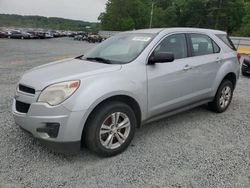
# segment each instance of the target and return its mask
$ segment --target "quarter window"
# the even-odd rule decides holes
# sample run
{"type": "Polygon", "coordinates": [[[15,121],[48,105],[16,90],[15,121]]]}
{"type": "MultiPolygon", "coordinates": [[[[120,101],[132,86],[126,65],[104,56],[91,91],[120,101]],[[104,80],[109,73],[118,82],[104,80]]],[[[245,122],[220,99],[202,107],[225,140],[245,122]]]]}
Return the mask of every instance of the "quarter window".
{"type": "Polygon", "coordinates": [[[215,53],[219,53],[220,51],[220,47],[213,41],[214,54],[215,53]]]}
{"type": "Polygon", "coordinates": [[[209,37],[205,35],[201,34],[190,34],[191,41],[192,55],[194,56],[209,55],[207,54],[219,53],[220,51],[220,49],[216,43],[209,37]]]}
{"type": "Polygon", "coordinates": [[[175,34],[167,37],[156,47],[155,52],[166,52],[173,53],[176,60],[177,59],[186,58],[187,56],[187,46],[185,34],[175,34]]]}
{"type": "Polygon", "coordinates": [[[236,51],[237,51],[233,43],[230,38],[226,35],[222,34],[223,35],[220,34],[216,36],[218,37],[227,45],[232,49],[236,51]]]}

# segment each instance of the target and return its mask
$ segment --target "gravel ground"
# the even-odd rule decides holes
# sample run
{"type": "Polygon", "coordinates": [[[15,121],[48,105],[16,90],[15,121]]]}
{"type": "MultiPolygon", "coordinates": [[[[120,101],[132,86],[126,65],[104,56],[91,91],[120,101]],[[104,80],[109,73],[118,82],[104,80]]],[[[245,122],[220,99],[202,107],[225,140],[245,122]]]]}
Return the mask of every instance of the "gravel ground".
{"type": "Polygon", "coordinates": [[[11,102],[19,76],[32,67],[54,60],[78,55],[94,46],[89,44],[68,39],[34,40],[8,40],[2,39],[0,43],[0,169],[0,187],[103,187],[196,187],[200,188],[209,187],[243,187],[250,188],[250,78],[242,77],[240,79],[231,105],[227,112],[220,114],[213,113],[201,107],[146,125],[138,129],[130,147],[123,154],[110,158],[101,158],[93,154],[84,148],[80,154],[73,156],[67,156],[54,153],[39,143],[36,139],[20,130],[14,123],[11,113],[11,102]]]}

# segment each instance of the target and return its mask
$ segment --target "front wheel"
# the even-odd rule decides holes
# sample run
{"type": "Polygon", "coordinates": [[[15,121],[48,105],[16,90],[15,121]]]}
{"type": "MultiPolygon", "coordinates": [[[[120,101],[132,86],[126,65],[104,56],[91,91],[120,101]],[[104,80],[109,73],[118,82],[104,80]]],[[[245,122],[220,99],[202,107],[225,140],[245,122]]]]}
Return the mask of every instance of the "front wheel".
{"type": "Polygon", "coordinates": [[[136,126],[137,122],[136,117],[132,109],[127,105],[121,102],[109,102],[103,105],[102,105],[93,112],[91,116],[86,125],[86,129],[84,132],[84,139],[86,144],[88,148],[98,154],[98,155],[107,157],[116,155],[124,151],[128,147],[134,136],[136,126]]]}
{"type": "Polygon", "coordinates": [[[228,80],[224,80],[221,84],[218,89],[215,97],[214,100],[210,103],[209,104],[210,109],[211,109],[216,112],[221,113],[226,111],[230,104],[233,96],[233,93],[234,87],[232,82],[228,80]]]}

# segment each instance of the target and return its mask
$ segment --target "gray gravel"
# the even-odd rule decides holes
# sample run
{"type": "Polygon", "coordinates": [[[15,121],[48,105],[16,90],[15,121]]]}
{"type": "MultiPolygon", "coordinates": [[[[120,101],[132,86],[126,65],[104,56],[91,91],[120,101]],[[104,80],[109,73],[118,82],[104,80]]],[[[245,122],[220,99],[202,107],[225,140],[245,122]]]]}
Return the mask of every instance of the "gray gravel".
{"type": "Polygon", "coordinates": [[[74,156],[66,156],[54,153],[39,143],[36,139],[20,130],[14,123],[11,113],[11,102],[19,76],[32,67],[54,60],[78,55],[94,46],[87,43],[75,41],[71,39],[31,40],[8,40],[2,39],[0,43],[0,187],[174,187],[178,188],[183,187],[226,187],[250,187],[250,78],[242,77],[240,79],[231,105],[226,113],[218,114],[209,111],[203,106],[144,126],[136,132],[135,138],[129,148],[123,154],[110,158],[100,158],[85,149],[79,154],[74,156]]]}

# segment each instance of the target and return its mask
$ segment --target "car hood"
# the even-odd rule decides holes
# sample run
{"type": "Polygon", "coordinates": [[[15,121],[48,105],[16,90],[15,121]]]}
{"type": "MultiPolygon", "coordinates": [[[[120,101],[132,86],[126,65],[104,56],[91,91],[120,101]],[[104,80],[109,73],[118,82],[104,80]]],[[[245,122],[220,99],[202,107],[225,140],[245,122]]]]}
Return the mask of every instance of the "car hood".
{"type": "Polygon", "coordinates": [[[113,65],[95,62],[92,62],[79,59],[66,59],[64,60],[58,61],[36,67],[26,72],[22,77],[20,81],[21,84],[29,86],[34,88],[38,91],[43,89],[49,85],[60,82],[71,80],[79,80],[85,77],[117,70],[121,69],[121,65],[116,65],[118,64],[113,65]]]}

